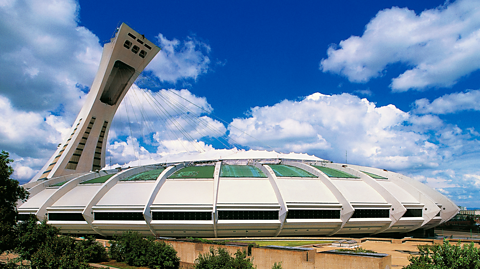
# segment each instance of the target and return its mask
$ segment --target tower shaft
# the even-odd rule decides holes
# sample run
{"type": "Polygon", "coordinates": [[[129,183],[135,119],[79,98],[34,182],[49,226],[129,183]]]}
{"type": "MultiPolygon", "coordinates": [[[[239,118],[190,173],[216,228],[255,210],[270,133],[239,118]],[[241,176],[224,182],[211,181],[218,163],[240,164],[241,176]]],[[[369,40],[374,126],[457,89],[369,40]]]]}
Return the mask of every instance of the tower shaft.
{"type": "Polygon", "coordinates": [[[86,99],[85,103],[72,126],[70,135],[57,149],[54,154],[41,170],[31,181],[35,181],[65,175],[99,170],[105,166],[106,141],[113,117],[125,95],[139,75],[161,49],[125,24],[122,24],[111,42],[104,45],[102,56],[98,71],[86,99]]]}

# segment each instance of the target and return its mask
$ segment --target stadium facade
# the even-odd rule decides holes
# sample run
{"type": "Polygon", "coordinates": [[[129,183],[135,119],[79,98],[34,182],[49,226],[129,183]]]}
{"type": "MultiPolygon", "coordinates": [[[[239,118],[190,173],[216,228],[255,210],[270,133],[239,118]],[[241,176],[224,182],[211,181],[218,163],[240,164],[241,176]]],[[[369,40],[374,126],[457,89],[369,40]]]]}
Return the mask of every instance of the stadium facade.
{"type": "Polygon", "coordinates": [[[61,229],[64,233],[112,235],[127,230],[134,230],[146,235],[179,237],[324,236],[353,234],[405,233],[419,229],[430,229],[457,215],[458,207],[445,196],[421,183],[403,175],[382,169],[335,163],[305,154],[284,154],[260,151],[217,151],[215,156],[206,153],[125,169],[101,170],[105,165],[105,144],[112,119],[122,99],[140,73],[158,52],[159,48],[123,23],[110,43],[105,45],[99,69],[84,106],[73,124],[71,134],[60,146],[46,165],[25,187],[30,193],[29,199],[18,207],[19,219],[24,220],[31,214],[61,229]]]}

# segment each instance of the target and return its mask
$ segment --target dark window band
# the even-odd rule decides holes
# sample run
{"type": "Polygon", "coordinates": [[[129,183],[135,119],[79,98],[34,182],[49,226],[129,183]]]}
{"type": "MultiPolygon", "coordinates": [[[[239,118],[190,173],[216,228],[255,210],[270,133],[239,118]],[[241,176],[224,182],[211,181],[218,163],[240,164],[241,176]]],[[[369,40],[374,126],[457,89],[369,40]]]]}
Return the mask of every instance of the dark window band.
{"type": "Polygon", "coordinates": [[[212,219],[211,214],[211,212],[152,212],[152,216],[153,220],[210,220],[212,219]]]}
{"type": "Polygon", "coordinates": [[[356,209],[352,217],[353,218],[389,218],[390,214],[389,213],[389,209],[356,209]]]}
{"type": "Polygon", "coordinates": [[[219,210],[218,215],[219,220],[278,220],[279,216],[279,215],[278,211],[220,211],[219,210]]]}
{"type": "Polygon", "coordinates": [[[340,217],[340,211],[338,210],[289,210],[287,215],[287,219],[339,219],[340,217]]]}
{"type": "Polygon", "coordinates": [[[138,212],[95,212],[94,215],[94,220],[116,220],[120,221],[137,220],[145,220],[142,213],[138,212]]]}
{"type": "Polygon", "coordinates": [[[82,213],[49,213],[48,216],[48,220],[51,221],[84,221],[84,219],[82,213]]]}

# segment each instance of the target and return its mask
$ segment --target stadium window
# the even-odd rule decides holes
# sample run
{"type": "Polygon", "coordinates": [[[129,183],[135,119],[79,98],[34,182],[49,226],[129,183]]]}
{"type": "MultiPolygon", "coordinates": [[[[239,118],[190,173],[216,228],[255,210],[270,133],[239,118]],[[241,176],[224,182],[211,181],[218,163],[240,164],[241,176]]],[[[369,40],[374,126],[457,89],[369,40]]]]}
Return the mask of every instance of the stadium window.
{"type": "Polygon", "coordinates": [[[152,212],[152,219],[155,220],[210,220],[212,219],[211,214],[211,212],[172,212],[168,211],[166,212],[152,212]]]}
{"type": "Polygon", "coordinates": [[[218,212],[219,220],[278,220],[279,216],[278,211],[229,211],[225,210],[227,211],[220,211],[218,212]]]}
{"type": "Polygon", "coordinates": [[[287,215],[287,219],[339,219],[340,217],[340,211],[338,210],[289,210],[287,215]]]}
{"type": "Polygon", "coordinates": [[[48,220],[51,221],[85,221],[83,217],[82,213],[49,213],[48,216],[48,220]]]}
{"type": "Polygon", "coordinates": [[[137,54],[140,48],[138,46],[134,45],[132,49],[132,52],[136,54],[136,52],[137,54]]]}
{"type": "Polygon", "coordinates": [[[353,214],[352,218],[389,218],[389,210],[387,209],[356,209],[353,214]]]}
{"type": "Polygon", "coordinates": [[[17,220],[20,221],[27,221],[30,217],[30,216],[34,214],[18,214],[17,216],[17,220]]]}
{"type": "Polygon", "coordinates": [[[422,217],[422,209],[407,209],[407,211],[405,213],[402,217],[422,217]]]}
{"type": "Polygon", "coordinates": [[[143,214],[139,212],[95,212],[94,215],[94,220],[107,220],[126,221],[131,221],[144,220],[143,214]]]}

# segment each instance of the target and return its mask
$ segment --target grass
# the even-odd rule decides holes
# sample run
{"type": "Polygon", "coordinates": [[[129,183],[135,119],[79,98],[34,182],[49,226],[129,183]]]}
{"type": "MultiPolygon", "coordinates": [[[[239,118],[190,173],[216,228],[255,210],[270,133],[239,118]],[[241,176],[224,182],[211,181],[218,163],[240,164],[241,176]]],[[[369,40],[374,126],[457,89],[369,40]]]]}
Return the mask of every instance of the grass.
{"type": "Polygon", "coordinates": [[[261,247],[264,246],[272,245],[279,246],[283,246],[294,247],[307,245],[318,244],[330,243],[333,241],[298,241],[292,240],[280,241],[274,240],[276,241],[230,241],[232,242],[247,243],[251,243],[256,244],[261,247]]]}

